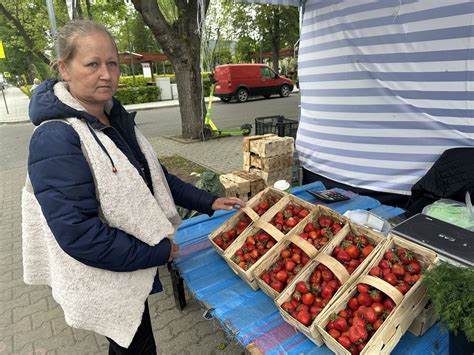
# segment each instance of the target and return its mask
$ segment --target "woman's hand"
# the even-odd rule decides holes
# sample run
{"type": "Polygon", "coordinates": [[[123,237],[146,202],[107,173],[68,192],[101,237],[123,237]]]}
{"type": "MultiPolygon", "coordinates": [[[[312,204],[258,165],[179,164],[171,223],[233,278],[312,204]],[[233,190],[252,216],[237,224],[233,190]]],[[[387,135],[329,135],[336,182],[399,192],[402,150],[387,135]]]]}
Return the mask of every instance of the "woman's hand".
{"type": "Polygon", "coordinates": [[[215,210],[231,210],[234,208],[238,208],[243,207],[245,206],[245,202],[244,202],[238,198],[234,197],[221,197],[217,199],[216,199],[212,205],[212,209],[215,210]],[[235,207],[238,206],[240,207],[235,207]]]}
{"type": "Polygon", "coordinates": [[[177,255],[179,250],[179,246],[172,242],[171,243],[171,250],[170,255],[168,261],[169,262],[173,261],[174,259],[177,255]]]}

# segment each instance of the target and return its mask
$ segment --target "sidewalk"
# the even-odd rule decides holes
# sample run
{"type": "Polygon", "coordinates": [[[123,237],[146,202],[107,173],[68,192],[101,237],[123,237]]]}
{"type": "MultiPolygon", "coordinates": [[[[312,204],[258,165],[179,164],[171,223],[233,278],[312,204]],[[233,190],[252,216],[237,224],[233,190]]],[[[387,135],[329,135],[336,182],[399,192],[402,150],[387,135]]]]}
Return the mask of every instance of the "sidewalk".
{"type": "Polygon", "coordinates": [[[28,110],[29,100],[28,96],[23,93],[19,88],[12,86],[7,86],[4,91],[0,90],[0,124],[5,123],[17,123],[28,122],[28,110]]]}

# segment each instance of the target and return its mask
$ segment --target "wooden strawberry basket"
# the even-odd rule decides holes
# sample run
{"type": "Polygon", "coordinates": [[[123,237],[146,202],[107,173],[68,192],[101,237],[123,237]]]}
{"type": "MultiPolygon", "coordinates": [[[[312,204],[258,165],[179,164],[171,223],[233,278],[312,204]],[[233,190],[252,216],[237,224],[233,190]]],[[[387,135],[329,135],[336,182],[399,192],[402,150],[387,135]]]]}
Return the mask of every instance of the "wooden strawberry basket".
{"type": "MultiPolygon", "coordinates": [[[[329,307],[334,300],[337,300],[344,291],[343,285],[348,281],[349,275],[345,269],[341,265],[341,264],[323,250],[312,260],[305,267],[292,282],[275,300],[275,302],[282,316],[286,321],[304,334],[317,345],[321,346],[324,342],[315,325],[324,313],[324,309],[313,321],[309,326],[306,326],[294,318],[281,307],[286,302],[290,300],[296,288],[296,285],[301,281],[308,281],[311,275],[316,269],[320,263],[329,268],[342,285],[339,288],[332,297],[330,303],[325,307],[329,307]]],[[[344,229],[348,229],[347,225],[344,229]]]]}
{"type": "MultiPolygon", "coordinates": [[[[274,289],[260,278],[262,274],[270,269],[280,257],[281,252],[292,244],[296,245],[298,247],[312,260],[318,252],[313,246],[304,240],[293,234],[291,234],[286,236],[281,240],[268,252],[264,259],[253,271],[254,276],[261,290],[274,300],[280,293],[274,289]]],[[[304,268],[297,274],[303,272],[304,268]]]]}
{"type": "Polygon", "coordinates": [[[284,237],[280,234],[272,235],[273,230],[268,228],[269,224],[258,219],[251,227],[246,229],[224,252],[224,258],[234,272],[246,282],[252,289],[257,290],[259,286],[254,276],[254,271],[256,267],[266,259],[268,253],[262,256],[253,264],[245,270],[235,263],[232,259],[236,253],[244,244],[249,236],[254,236],[263,231],[267,233],[275,240],[275,244],[270,249],[274,248],[278,241],[279,241],[284,237]]]}
{"type": "MultiPolygon", "coordinates": [[[[323,247],[325,253],[331,256],[336,246],[340,246],[348,234],[365,236],[374,246],[373,250],[365,259],[350,275],[350,277],[347,283],[340,287],[346,287],[353,283],[357,278],[365,272],[374,258],[377,257],[381,249],[383,249],[387,239],[381,234],[362,226],[356,224],[350,221],[346,226],[348,227],[343,229],[323,247]]],[[[344,266],[340,264],[342,268],[344,266]]]]}
{"type": "MultiPolygon", "coordinates": [[[[207,236],[211,244],[219,255],[223,255],[224,251],[220,246],[216,244],[215,239],[225,233],[231,230],[236,229],[239,222],[245,215],[249,217],[251,221],[250,225],[261,217],[255,212],[254,208],[264,201],[266,201],[270,198],[276,199],[280,200],[287,195],[286,193],[276,189],[269,187],[255,195],[251,200],[246,203],[246,206],[242,208],[214,231],[207,236]]],[[[270,209],[270,208],[265,212],[266,214],[270,209]]]]}
{"type": "MultiPolygon", "coordinates": [[[[308,223],[317,223],[318,218],[323,216],[330,217],[333,221],[341,223],[343,227],[351,221],[348,218],[325,206],[321,205],[315,205],[309,215],[304,218],[294,229],[289,232],[292,234],[299,235],[304,232],[305,228],[308,223]]],[[[333,237],[337,237],[340,232],[340,230],[338,234],[337,232],[333,237]]],[[[320,249],[316,248],[318,250],[322,249],[327,245],[323,245],[320,249]]]]}
{"type": "Polygon", "coordinates": [[[266,230],[273,236],[278,238],[279,241],[286,235],[290,234],[292,231],[303,223],[303,221],[307,216],[303,218],[290,230],[286,233],[284,233],[271,224],[272,219],[276,216],[278,212],[283,212],[287,206],[292,205],[297,206],[308,211],[308,216],[316,207],[315,205],[310,203],[291,194],[287,194],[286,196],[281,199],[262,216],[259,221],[263,224],[267,224],[266,230]]]}
{"type": "Polygon", "coordinates": [[[394,246],[406,248],[414,253],[420,263],[424,268],[431,269],[433,265],[437,262],[437,254],[428,249],[390,234],[387,241],[368,265],[363,275],[353,282],[345,292],[328,308],[323,313],[317,323],[317,327],[328,347],[337,354],[351,354],[340,343],[328,334],[325,328],[332,315],[346,308],[348,301],[358,292],[357,285],[361,283],[371,286],[379,290],[392,299],[396,306],[390,313],[360,353],[361,354],[389,354],[394,348],[402,336],[416,317],[424,308],[428,302],[428,298],[426,292],[426,288],[419,280],[410,288],[408,292],[404,295],[392,285],[378,277],[368,275],[368,272],[382,260],[386,251],[391,250],[394,246]]]}

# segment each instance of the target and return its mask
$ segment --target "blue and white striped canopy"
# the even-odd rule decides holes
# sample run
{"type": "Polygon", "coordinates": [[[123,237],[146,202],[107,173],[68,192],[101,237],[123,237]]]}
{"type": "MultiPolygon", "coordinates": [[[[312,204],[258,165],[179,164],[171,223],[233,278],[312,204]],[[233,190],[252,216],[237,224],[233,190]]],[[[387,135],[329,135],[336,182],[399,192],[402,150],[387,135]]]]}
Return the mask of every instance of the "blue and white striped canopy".
{"type": "MultiPolygon", "coordinates": [[[[298,60],[301,94],[301,116],[296,144],[302,164],[306,169],[331,179],[355,186],[379,191],[409,194],[413,184],[424,175],[444,150],[454,147],[474,145],[474,1],[464,0],[306,0],[298,60]]],[[[278,0],[264,2],[281,4],[278,0]]]]}

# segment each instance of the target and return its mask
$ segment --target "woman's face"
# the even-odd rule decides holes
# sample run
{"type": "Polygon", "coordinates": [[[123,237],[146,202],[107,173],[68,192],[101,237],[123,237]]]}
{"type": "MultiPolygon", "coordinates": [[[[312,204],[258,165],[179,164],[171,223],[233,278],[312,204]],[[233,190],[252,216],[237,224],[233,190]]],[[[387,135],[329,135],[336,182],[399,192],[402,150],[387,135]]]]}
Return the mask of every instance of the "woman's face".
{"type": "Polygon", "coordinates": [[[112,98],[117,89],[120,74],[119,69],[118,54],[115,45],[107,34],[98,32],[84,35],[76,38],[76,45],[74,57],[67,63],[59,60],[59,69],[63,80],[67,81],[72,95],[81,102],[91,105],[103,104],[112,98]]]}

